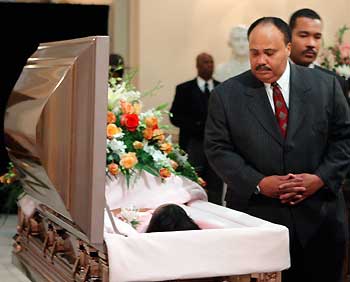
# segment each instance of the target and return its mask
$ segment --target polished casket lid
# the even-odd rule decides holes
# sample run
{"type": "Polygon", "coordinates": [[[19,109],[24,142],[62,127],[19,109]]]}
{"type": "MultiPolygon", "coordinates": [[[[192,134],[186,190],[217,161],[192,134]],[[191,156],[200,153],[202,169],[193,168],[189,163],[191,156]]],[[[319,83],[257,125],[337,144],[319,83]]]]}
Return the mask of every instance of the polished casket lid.
{"type": "Polygon", "coordinates": [[[104,36],[98,36],[40,44],[37,50],[28,60],[10,96],[5,115],[5,140],[9,155],[19,172],[24,189],[27,193],[59,218],[74,227],[77,232],[84,234],[91,243],[99,244],[103,243],[103,218],[105,203],[104,193],[105,181],[105,167],[106,141],[105,124],[107,108],[109,37],[104,36]]]}

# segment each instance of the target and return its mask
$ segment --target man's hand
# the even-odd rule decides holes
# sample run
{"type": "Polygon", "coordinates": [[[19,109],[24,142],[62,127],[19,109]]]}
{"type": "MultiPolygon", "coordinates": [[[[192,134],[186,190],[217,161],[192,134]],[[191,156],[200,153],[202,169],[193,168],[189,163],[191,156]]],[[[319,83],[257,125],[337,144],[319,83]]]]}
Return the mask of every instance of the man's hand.
{"type": "Polygon", "coordinates": [[[312,195],[322,187],[324,186],[324,182],[317,175],[304,173],[302,174],[296,174],[294,179],[299,179],[299,181],[291,181],[287,183],[284,183],[279,186],[280,196],[281,203],[286,203],[291,205],[295,205],[299,203],[312,195]],[[306,189],[303,191],[299,190],[299,187],[303,187],[306,189]]]}
{"type": "Polygon", "coordinates": [[[292,174],[289,174],[284,176],[275,175],[264,177],[259,183],[260,193],[268,197],[275,198],[280,198],[281,193],[280,186],[285,187],[285,186],[282,185],[286,185],[289,183],[293,182],[293,185],[286,186],[286,191],[290,193],[294,192],[293,196],[295,196],[299,193],[305,192],[305,188],[301,186],[302,180],[301,178],[296,178],[296,176],[292,174]],[[293,187],[288,187],[291,186],[293,187]]]}

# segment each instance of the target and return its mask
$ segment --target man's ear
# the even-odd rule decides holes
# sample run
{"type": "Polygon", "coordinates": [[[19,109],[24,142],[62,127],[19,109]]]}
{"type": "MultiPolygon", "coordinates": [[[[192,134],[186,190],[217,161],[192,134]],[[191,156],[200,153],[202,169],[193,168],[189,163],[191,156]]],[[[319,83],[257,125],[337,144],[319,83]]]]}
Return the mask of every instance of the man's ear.
{"type": "Polygon", "coordinates": [[[291,52],[291,47],[292,49],[291,42],[287,43],[287,44],[286,48],[288,53],[288,58],[290,56],[291,52]]]}

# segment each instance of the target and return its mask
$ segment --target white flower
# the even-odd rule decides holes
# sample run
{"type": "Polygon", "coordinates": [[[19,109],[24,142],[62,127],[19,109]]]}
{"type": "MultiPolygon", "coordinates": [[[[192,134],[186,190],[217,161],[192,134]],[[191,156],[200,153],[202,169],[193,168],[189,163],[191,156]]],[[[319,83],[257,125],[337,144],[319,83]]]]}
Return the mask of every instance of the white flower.
{"type": "Polygon", "coordinates": [[[127,102],[131,102],[139,100],[141,96],[141,93],[138,91],[132,91],[134,90],[123,93],[124,98],[127,102]]]}
{"type": "Polygon", "coordinates": [[[116,94],[112,88],[108,88],[108,109],[114,109],[118,102],[118,98],[116,94]]]}
{"type": "Polygon", "coordinates": [[[168,135],[165,140],[166,142],[172,144],[172,135],[168,135]]]}
{"type": "Polygon", "coordinates": [[[153,146],[146,144],[143,149],[146,152],[151,155],[155,163],[159,165],[161,167],[171,167],[170,161],[164,153],[159,150],[158,150],[153,146]]]}
{"type": "Polygon", "coordinates": [[[172,151],[175,153],[177,162],[178,162],[178,164],[182,166],[183,165],[187,162],[188,158],[188,155],[187,154],[183,155],[181,155],[181,153],[177,150],[172,151]]]}
{"type": "Polygon", "coordinates": [[[121,132],[118,133],[112,136],[116,139],[122,139],[123,138],[125,134],[121,131],[121,132]]]}
{"type": "Polygon", "coordinates": [[[112,151],[120,156],[124,154],[125,154],[126,148],[127,148],[123,141],[119,141],[119,140],[114,139],[110,141],[109,141],[108,145],[109,147],[112,151]]]}
{"type": "Polygon", "coordinates": [[[144,120],[146,118],[152,117],[156,117],[159,123],[160,122],[163,120],[163,116],[162,112],[158,111],[157,111],[153,108],[145,112],[141,113],[140,113],[139,117],[140,115],[140,120],[144,120]]]}
{"type": "Polygon", "coordinates": [[[131,223],[133,221],[137,221],[139,214],[138,209],[132,207],[130,208],[121,208],[121,210],[120,215],[125,219],[127,223],[131,223]]]}
{"type": "Polygon", "coordinates": [[[161,152],[162,151],[156,150],[155,150],[152,155],[152,159],[153,158],[155,162],[160,163],[166,162],[167,160],[167,159],[166,155],[161,152]]]}
{"type": "Polygon", "coordinates": [[[145,112],[141,113],[140,112],[139,118],[140,116],[140,120],[144,120],[145,118],[152,117],[154,116],[153,109],[151,109],[145,112]]]}
{"type": "Polygon", "coordinates": [[[350,77],[350,65],[346,65],[345,64],[341,65],[337,67],[336,66],[336,70],[335,68],[337,74],[341,76],[343,76],[347,79],[349,79],[350,77]]]}

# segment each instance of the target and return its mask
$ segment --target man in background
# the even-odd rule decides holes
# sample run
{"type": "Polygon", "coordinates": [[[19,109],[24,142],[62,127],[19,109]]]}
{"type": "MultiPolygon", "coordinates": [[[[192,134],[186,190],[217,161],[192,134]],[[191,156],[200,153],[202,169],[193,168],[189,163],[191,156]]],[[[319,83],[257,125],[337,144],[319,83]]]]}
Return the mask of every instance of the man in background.
{"type": "MultiPolygon", "coordinates": [[[[310,9],[304,8],[306,9],[301,9],[294,12],[291,17],[289,23],[292,33],[292,48],[290,57],[293,62],[299,65],[317,69],[318,70],[327,73],[336,77],[340,84],[348,103],[350,103],[349,95],[350,81],[346,81],[344,77],[338,75],[334,72],[318,66],[314,64],[320,49],[322,40],[322,35],[323,23],[321,18],[318,13],[310,9]]],[[[348,172],[343,187],[344,194],[347,205],[349,205],[350,189],[350,176],[348,172]]],[[[349,267],[347,264],[346,268],[346,272],[349,273],[349,267]]],[[[350,250],[347,250],[348,254],[350,250]]]]}
{"type": "Polygon", "coordinates": [[[290,19],[289,24],[292,34],[292,46],[290,58],[295,63],[307,67],[314,68],[332,75],[336,76],[341,86],[348,103],[349,99],[348,93],[349,91],[349,85],[345,78],[338,75],[333,72],[314,64],[320,49],[322,41],[322,35],[323,23],[321,17],[313,10],[305,8],[306,9],[300,9],[293,13],[290,19]]]}
{"type": "Polygon", "coordinates": [[[124,68],[125,68],[124,64],[124,60],[122,56],[118,54],[110,54],[109,59],[109,77],[112,77],[120,80],[123,78],[124,72],[124,68]]]}
{"type": "Polygon", "coordinates": [[[211,91],[220,83],[213,79],[214,64],[213,57],[206,53],[200,53],[196,59],[197,77],[189,81],[183,83],[176,86],[176,94],[170,110],[172,114],[170,118],[171,122],[176,126],[180,128],[179,139],[179,146],[188,153],[190,162],[195,168],[197,172],[207,183],[206,188],[208,195],[209,201],[221,205],[222,201],[223,182],[221,180],[209,165],[203,149],[204,129],[207,116],[208,102],[211,91]]]}

